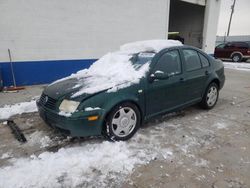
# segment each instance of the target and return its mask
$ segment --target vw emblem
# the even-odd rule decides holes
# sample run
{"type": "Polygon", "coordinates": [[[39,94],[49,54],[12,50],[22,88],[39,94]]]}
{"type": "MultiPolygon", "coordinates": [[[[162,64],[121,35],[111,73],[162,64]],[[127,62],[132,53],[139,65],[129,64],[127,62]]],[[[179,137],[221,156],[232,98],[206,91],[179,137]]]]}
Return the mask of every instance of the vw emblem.
{"type": "Polygon", "coordinates": [[[44,103],[47,103],[48,99],[48,96],[45,96],[44,103]]]}

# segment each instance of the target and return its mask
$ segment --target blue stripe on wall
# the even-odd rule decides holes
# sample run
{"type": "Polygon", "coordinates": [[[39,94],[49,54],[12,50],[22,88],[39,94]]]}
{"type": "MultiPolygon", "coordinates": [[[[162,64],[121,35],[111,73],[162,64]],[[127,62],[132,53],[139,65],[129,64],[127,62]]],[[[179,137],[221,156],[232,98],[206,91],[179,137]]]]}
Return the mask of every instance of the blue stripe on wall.
{"type": "MultiPolygon", "coordinates": [[[[17,62],[13,62],[13,67],[17,86],[31,85],[38,84],[45,84],[50,83],[58,79],[68,76],[73,73],[77,72],[79,70],[86,68],[87,68],[97,59],[83,59],[79,60],[58,60],[36,61],[29,61],[17,62]]],[[[9,86],[13,85],[13,82],[11,72],[11,67],[9,62],[2,62],[4,63],[0,63],[0,69],[2,76],[4,86],[9,86]]]]}

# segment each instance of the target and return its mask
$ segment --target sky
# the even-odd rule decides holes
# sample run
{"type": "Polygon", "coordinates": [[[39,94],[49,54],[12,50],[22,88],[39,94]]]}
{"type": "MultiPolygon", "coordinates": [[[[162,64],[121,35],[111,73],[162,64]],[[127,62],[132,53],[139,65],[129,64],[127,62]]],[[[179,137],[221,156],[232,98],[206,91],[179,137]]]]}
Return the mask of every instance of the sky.
{"type": "MultiPolygon", "coordinates": [[[[235,9],[232,20],[230,32],[230,35],[250,35],[250,0],[236,0],[235,9]]],[[[218,26],[217,35],[224,36],[227,31],[230,16],[231,10],[231,5],[233,4],[233,0],[221,0],[221,5],[219,21],[218,26]]]]}

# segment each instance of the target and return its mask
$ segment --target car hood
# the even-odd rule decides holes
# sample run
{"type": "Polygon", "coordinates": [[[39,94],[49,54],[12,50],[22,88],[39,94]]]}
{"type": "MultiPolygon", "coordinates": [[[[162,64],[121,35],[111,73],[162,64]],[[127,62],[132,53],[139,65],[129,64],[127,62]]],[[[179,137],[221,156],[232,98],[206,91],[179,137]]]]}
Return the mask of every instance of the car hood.
{"type": "MultiPolygon", "coordinates": [[[[66,79],[61,81],[55,82],[47,86],[44,91],[44,94],[47,95],[52,98],[58,100],[64,98],[73,99],[79,101],[81,101],[94,95],[98,93],[106,91],[107,90],[104,90],[89,94],[90,93],[84,93],[77,97],[71,97],[76,93],[80,91],[81,87],[79,87],[79,80],[75,78],[70,78],[72,79],[66,79]]],[[[84,86],[84,80],[82,80],[81,86],[84,86]]],[[[108,87],[107,89],[109,89],[108,87]]]]}

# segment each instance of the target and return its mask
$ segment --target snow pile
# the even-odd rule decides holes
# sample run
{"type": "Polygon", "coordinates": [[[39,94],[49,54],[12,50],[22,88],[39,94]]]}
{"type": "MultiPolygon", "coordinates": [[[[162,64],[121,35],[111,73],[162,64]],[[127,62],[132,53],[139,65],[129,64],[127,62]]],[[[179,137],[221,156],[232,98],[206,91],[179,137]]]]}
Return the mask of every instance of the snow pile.
{"type": "Polygon", "coordinates": [[[41,138],[40,142],[41,144],[40,148],[44,148],[49,146],[52,142],[52,140],[47,136],[43,136],[45,137],[41,138]]]}
{"type": "Polygon", "coordinates": [[[38,146],[41,148],[44,148],[49,146],[52,142],[52,140],[47,136],[45,132],[41,131],[35,131],[35,132],[31,134],[28,138],[28,140],[27,144],[35,146],[37,145],[38,146]]]}
{"type": "Polygon", "coordinates": [[[120,47],[120,51],[118,51],[104,55],[104,56],[90,66],[90,68],[79,71],[77,73],[65,78],[58,80],[51,84],[54,84],[67,79],[75,78],[79,81],[74,88],[79,88],[79,91],[72,95],[72,97],[76,97],[81,95],[85,93],[92,94],[103,90],[110,89],[109,92],[113,92],[119,89],[127,87],[133,84],[139,83],[140,79],[145,76],[149,68],[149,62],[146,63],[140,66],[137,64],[133,64],[130,60],[134,54],[141,52],[149,51],[153,51],[157,52],[164,48],[174,46],[178,46],[182,45],[179,41],[169,40],[154,40],[150,41],[143,41],[132,43],[126,44],[120,47]]]}
{"type": "Polygon", "coordinates": [[[247,71],[250,71],[250,63],[235,63],[227,62],[223,62],[225,68],[232,69],[247,71]]]}
{"type": "MultiPolygon", "coordinates": [[[[61,187],[63,183],[64,187],[90,187],[99,183],[96,187],[103,187],[102,183],[106,181],[106,177],[110,172],[122,175],[130,173],[136,164],[141,164],[140,156],[145,157],[143,153],[139,153],[135,157],[135,153],[130,150],[126,142],[118,142],[114,143],[105,141],[101,143],[84,145],[84,147],[77,147],[62,149],[55,153],[46,152],[41,154],[37,157],[33,155],[28,159],[20,159],[15,162],[13,166],[6,167],[0,170],[0,187],[10,188],[15,187],[61,187]],[[100,176],[96,177],[93,177],[94,171],[99,171],[100,176]]],[[[119,181],[122,180],[120,176],[119,181]]]]}
{"type": "Polygon", "coordinates": [[[12,154],[9,152],[2,154],[2,157],[1,155],[0,159],[7,159],[12,157],[12,154]]]}
{"type": "MultiPolygon", "coordinates": [[[[127,176],[127,175],[132,173],[134,168],[138,165],[145,164],[152,160],[158,159],[163,160],[172,160],[175,156],[175,151],[166,144],[168,139],[166,135],[168,131],[164,123],[159,127],[155,126],[149,129],[149,134],[137,134],[130,140],[126,142],[89,141],[70,148],[63,148],[54,153],[50,152],[43,153],[38,156],[33,155],[28,158],[14,159],[9,159],[11,165],[0,168],[0,187],[10,188],[15,187],[38,187],[36,188],[45,187],[119,187],[123,183],[127,176]],[[163,137],[167,140],[162,141],[163,137]]],[[[147,131],[142,129],[141,131],[147,131]]]]}
{"type": "Polygon", "coordinates": [[[5,105],[4,107],[0,108],[0,119],[7,119],[12,116],[18,114],[26,113],[31,112],[35,112],[37,111],[36,102],[37,101],[33,100],[29,102],[16,103],[18,104],[10,105],[5,105]]]}

